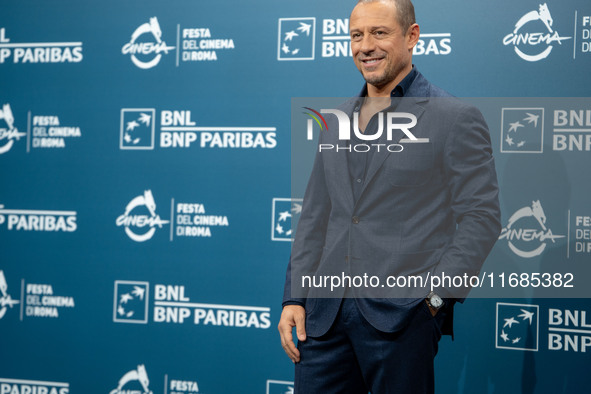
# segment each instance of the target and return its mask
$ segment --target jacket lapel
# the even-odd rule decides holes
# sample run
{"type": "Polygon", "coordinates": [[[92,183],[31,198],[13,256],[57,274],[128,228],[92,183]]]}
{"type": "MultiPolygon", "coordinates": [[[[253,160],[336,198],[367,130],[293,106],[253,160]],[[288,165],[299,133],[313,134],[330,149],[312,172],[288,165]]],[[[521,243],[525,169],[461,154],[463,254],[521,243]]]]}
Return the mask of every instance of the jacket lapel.
{"type": "MultiPolygon", "coordinates": [[[[338,151],[334,150],[322,152],[327,178],[333,184],[338,196],[344,197],[348,206],[352,209],[354,206],[354,199],[352,186],[350,177],[347,151],[344,148],[338,151]]],[[[327,139],[326,143],[345,148],[348,141],[341,141],[338,137],[338,127],[330,125],[335,128],[327,133],[327,139]]],[[[353,113],[359,110],[360,101],[358,97],[347,102],[340,109],[346,113],[352,121],[353,113]]]]}
{"type": "MultiPolygon", "coordinates": [[[[386,122],[385,113],[384,116],[384,129],[380,138],[377,143],[382,145],[379,151],[374,151],[373,156],[368,168],[366,178],[361,195],[362,196],[369,184],[383,164],[387,157],[392,153],[387,150],[385,146],[398,143],[402,139],[407,138],[407,136],[400,130],[392,132],[393,141],[387,141],[386,122]]],[[[402,99],[395,112],[404,112],[413,114],[419,120],[425,109],[419,104],[428,101],[428,97],[406,97],[402,99]]]]}
{"type": "MultiPolygon", "coordinates": [[[[337,191],[338,195],[345,197],[348,206],[354,208],[355,204],[350,176],[349,175],[349,164],[346,150],[342,150],[338,152],[334,151],[322,152],[325,163],[325,169],[329,178],[333,178],[333,184],[337,191]]],[[[418,74],[404,97],[396,109],[396,112],[406,112],[414,114],[418,120],[426,109],[420,104],[429,101],[430,91],[430,85],[420,72],[418,74]]],[[[366,189],[390,153],[384,147],[390,144],[396,143],[400,140],[407,137],[400,131],[394,131],[393,136],[394,141],[388,141],[386,129],[376,143],[385,145],[379,151],[375,150],[371,161],[368,166],[366,178],[363,187],[359,200],[361,199],[366,189]]],[[[341,109],[349,115],[349,119],[353,122],[353,112],[359,112],[363,97],[356,97],[345,103],[341,109]]],[[[339,141],[337,133],[328,133],[327,143],[338,146],[344,147],[344,141],[339,141]]],[[[386,127],[386,119],[384,119],[384,127],[386,127]]]]}

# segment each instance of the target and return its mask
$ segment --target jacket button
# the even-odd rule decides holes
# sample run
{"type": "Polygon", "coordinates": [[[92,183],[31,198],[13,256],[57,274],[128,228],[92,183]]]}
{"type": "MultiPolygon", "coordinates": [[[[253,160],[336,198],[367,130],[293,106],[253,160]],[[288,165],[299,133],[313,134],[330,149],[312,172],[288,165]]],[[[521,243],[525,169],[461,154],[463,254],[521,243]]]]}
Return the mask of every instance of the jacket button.
{"type": "Polygon", "coordinates": [[[352,219],[353,224],[358,224],[360,221],[359,217],[355,216],[353,216],[352,219]]]}

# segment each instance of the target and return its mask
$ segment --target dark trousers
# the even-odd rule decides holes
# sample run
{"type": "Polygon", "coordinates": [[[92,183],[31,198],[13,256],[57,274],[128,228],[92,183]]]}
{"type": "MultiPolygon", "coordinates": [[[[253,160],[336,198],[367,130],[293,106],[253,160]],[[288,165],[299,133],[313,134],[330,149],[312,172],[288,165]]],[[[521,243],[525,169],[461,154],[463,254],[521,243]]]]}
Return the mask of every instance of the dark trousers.
{"type": "Polygon", "coordinates": [[[330,330],[324,336],[316,338],[308,337],[306,341],[297,343],[301,354],[301,361],[295,365],[295,394],[366,394],[370,392],[374,394],[428,394],[434,392],[434,358],[437,352],[445,310],[440,310],[434,318],[425,302],[420,303],[416,308],[407,326],[401,331],[394,333],[385,333],[377,330],[367,322],[358,309],[354,299],[344,298],[337,318],[330,330]]]}

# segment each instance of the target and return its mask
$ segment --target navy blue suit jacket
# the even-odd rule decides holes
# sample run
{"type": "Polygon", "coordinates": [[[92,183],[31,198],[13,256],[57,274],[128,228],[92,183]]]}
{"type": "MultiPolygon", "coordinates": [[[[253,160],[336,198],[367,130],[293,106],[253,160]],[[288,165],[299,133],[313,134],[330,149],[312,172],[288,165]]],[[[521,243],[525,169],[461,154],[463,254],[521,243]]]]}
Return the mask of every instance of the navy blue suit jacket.
{"type": "MultiPolygon", "coordinates": [[[[418,138],[429,139],[422,143],[403,143],[403,152],[391,153],[384,149],[373,153],[360,196],[354,201],[346,152],[325,151],[317,153],[305,195],[287,272],[283,304],[301,304],[306,309],[306,333],[315,338],[326,333],[335,319],[345,290],[339,289],[326,298],[326,289],[301,288],[301,276],[313,274],[321,276],[345,272],[350,275],[376,274],[383,282],[390,275],[459,275],[476,275],[498,236],[501,227],[496,174],[487,124],[477,109],[456,99],[430,83],[419,72],[396,111],[414,114],[419,122],[410,131],[418,138]]],[[[368,322],[381,331],[392,332],[402,329],[416,306],[429,292],[429,288],[413,292],[412,296],[393,298],[378,292],[373,297],[370,290],[353,288],[347,295],[354,296],[359,309],[368,322]]],[[[320,144],[344,145],[338,138],[336,116],[326,115],[329,131],[320,133],[320,144]]],[[[452,299],[464,297],[470,289],[436,289],[439,295],[452,299]]],[[[349,114],[359,110],[359,98],[344,103],[341,110],[349,114]]],[[[400,138],[407,137],[400,132],[400,138]]]]}

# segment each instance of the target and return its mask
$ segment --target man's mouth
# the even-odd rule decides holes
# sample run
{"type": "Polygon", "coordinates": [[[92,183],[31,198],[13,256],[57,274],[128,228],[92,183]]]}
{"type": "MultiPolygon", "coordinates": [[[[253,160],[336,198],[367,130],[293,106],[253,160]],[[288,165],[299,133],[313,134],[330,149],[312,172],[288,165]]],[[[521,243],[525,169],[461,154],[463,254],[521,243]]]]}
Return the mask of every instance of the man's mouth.
{"type": "Polygon", "coordinates": [[[362,64],[367,68],[372,68],[380,63],[383,59],[384,58],[368,58],[364,59],[361,59],[362,64]]]}

